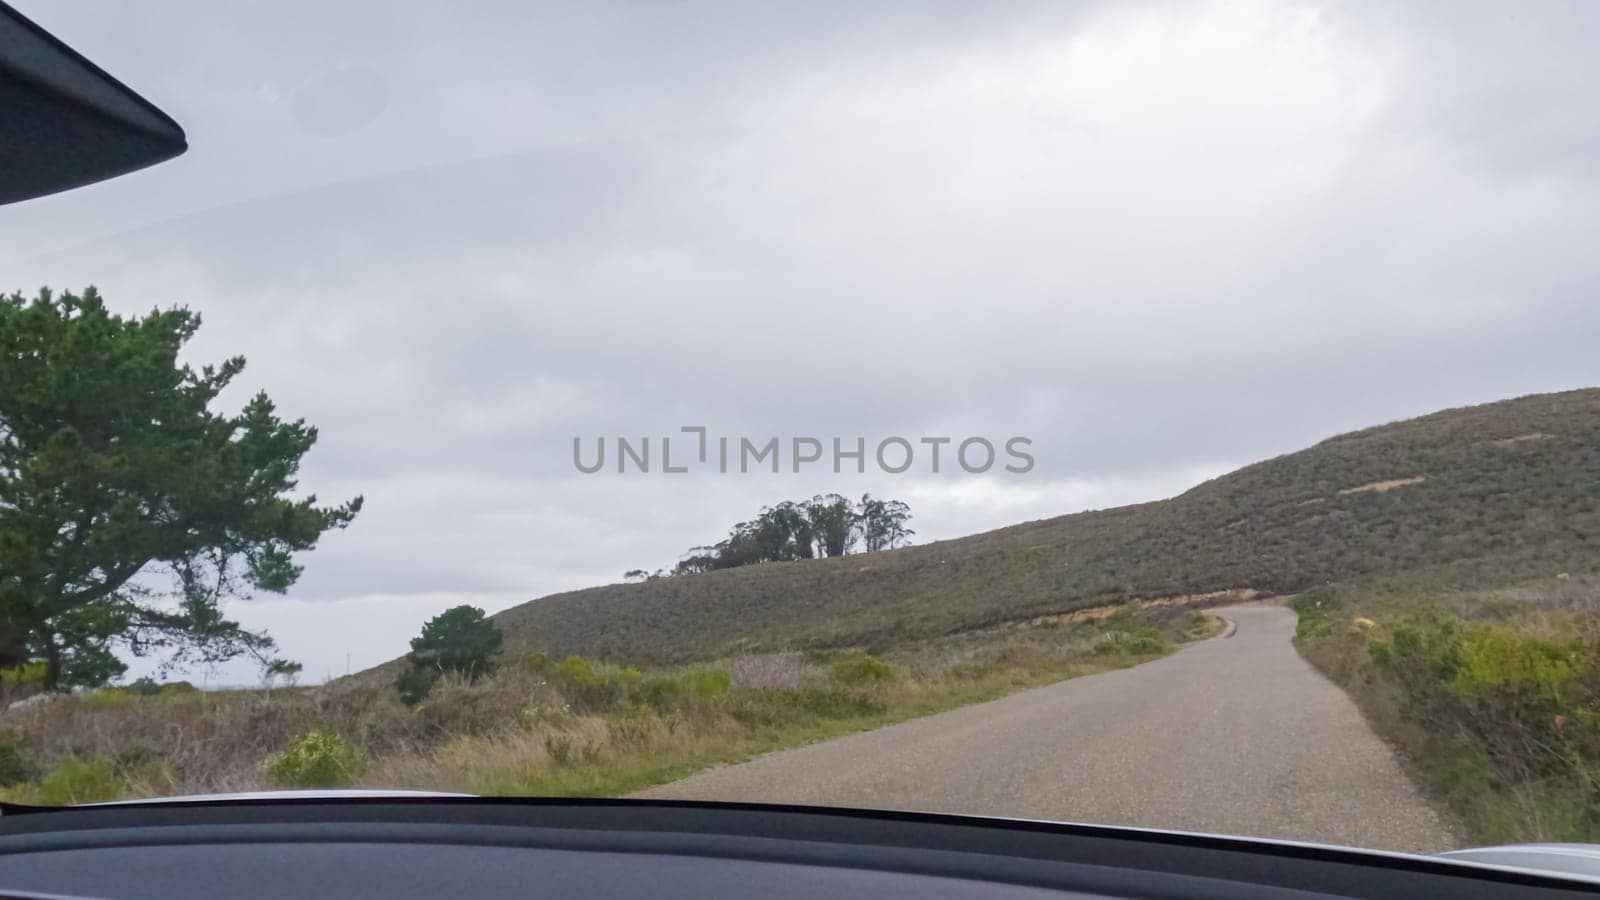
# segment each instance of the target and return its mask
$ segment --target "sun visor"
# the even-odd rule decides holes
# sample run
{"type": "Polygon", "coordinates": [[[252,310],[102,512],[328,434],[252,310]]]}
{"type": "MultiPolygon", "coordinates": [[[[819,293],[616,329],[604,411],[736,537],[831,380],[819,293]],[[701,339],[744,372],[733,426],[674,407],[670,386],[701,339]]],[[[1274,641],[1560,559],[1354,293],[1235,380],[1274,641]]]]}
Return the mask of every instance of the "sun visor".
{"type": "Polygon", "coordinates": [[[183,153],[187,146],[184,131],[173,119],[4,3],[0,3],[0,204],[16,202],[104,180],[159,163],[183,153]]]}

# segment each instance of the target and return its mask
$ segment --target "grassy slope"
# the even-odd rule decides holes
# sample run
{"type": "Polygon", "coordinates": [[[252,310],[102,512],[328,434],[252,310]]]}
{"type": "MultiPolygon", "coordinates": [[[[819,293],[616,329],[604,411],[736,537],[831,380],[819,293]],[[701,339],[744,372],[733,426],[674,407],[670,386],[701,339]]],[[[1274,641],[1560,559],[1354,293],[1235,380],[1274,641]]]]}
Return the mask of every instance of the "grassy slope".
{"type": "Polygon", "coordinates": [[[1302,451],[1242,468],[1169,500],[1058,517],[953,540],[869,555],[769,565],[550,595],[497,615],[515,645],[648,664],[717,658],[741,641],[768,648],[855,645],[874,647],[1111,602],[1248,587],[1281,594],[1354,577],[1427,570],[1430,578],[1471,584],[1487,576],[1503,581],[1579,568],[1600,549],[1600,389],[1587,389],[1456,409],[1334,437],[1302,451]],[[1383,491],[1341,492],[1375,483],[1420,477],[1424,480],[1383,491]]]}

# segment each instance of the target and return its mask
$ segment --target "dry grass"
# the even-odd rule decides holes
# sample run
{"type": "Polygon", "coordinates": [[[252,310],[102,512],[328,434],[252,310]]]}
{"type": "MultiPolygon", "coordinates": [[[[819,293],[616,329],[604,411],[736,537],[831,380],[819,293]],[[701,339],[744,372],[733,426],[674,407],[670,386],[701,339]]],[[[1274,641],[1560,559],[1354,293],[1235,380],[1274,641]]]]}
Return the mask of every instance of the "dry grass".
{"type": "Polygon", "coordinates": [[[795,652],[782,652],[734,657],[727,661],[726,667],[736,688],[747,689],[796,688],[809,680],[813,680],[822,674],[821,668],[808,661],[803,653],[795,652]]]}

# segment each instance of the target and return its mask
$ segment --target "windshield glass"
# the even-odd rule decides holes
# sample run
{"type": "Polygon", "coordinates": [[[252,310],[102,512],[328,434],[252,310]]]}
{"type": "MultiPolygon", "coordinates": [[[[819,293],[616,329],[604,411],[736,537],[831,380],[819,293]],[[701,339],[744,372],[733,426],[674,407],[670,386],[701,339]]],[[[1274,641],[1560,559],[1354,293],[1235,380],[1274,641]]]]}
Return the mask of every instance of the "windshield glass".
{"type": "Polygon", "coordinates": [[[181,122],[189,152],[148,169],[0,211],[0,798],[29,805],[316,787],[536,796],[642,796],[925,810],[1235,834],[1411,851],[1530,840],[1600,841],[1600,392],[1596,370],[1600,129],[1594,6],[1549,4],[1099,3],[794,5],[86,4],[31,1],[20,10],[181,122]]]}

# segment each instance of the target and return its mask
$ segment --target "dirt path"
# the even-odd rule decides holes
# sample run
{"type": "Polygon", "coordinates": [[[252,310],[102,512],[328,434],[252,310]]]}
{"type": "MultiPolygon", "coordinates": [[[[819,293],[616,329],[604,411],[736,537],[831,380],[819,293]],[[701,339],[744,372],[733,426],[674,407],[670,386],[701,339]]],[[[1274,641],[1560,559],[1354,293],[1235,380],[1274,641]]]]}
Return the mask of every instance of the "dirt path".
{"type": "Polygon", "coordinates": [[[1282,607],[1247,603],[1214,611],[1238,625],[1233,634],[1200,643],[1143,666],[1066,681],[1001,699],[712,770],[639,794],[646,797],[742,800],[925,810],[1115,824],[1282,838],[1407,851],[1434,851],[1461,844],[1424,800],[1345,694],[1312,669],[1291,646],[1295,615],[1282,607]]]}

